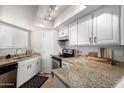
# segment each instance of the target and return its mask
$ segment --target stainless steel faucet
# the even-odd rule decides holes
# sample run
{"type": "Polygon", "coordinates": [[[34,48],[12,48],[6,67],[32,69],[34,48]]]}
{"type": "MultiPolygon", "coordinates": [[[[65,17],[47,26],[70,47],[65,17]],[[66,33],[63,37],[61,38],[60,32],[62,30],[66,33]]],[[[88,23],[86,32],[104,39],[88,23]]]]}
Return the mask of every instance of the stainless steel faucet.
{"type": "Polygon", "coordinates": [[[17,58],[18,50],[20,50],[22,51],[22,48],[16,48],[16,53],[15,55],[17,58]]]}

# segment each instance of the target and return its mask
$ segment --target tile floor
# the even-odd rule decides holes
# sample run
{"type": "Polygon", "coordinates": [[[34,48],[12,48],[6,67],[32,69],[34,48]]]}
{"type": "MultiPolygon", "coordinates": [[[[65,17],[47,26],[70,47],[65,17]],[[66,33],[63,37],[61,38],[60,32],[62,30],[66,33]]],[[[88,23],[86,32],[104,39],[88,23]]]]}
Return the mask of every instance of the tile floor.
{"type": "Polygon", "coordinates": [[[41,74],[41,75],[50,77],[46,80],[46,82],[40,87],[43,88],[53,88],[53,78],[51,74],[41,74]]]}

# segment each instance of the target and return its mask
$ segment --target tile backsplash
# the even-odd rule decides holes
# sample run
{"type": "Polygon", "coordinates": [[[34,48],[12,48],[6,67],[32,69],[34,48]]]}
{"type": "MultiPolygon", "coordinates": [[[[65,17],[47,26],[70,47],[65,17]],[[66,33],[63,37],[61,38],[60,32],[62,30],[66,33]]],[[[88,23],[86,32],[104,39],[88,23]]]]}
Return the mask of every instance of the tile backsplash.
{"type": "MultiPolygon", "coordinates": [[[[106,45],[102,46],[69,46],[68,42],[64,43],[66,44],[63,43],[61,49],[62,47],[67,48],[72,48],[73,49],[80,50],[82,55],[86,55],[90,52],[98,52],[99,48],[112,48],[112,59],[116,61],[124,62],[124,46],[120,45],[113,45],[109,46],[111,45],[108,45],[104,46],[106,45]]],[[[61,46],[60,43],[59,45],[61,46]]]]}
{"type": "MultiPolygon", "coordinates": [[[[14,55],[15,53],[16,55],[16,49],[14,48],[15,49],[9,48],[5,49],[0,49],[0,56],[4,56],[8,54],[14,55]]],[[[26,49],[19,49],[17,53],[18,54],[27,52],[26,51],[26,49]]]]}
{"type": "Polygon", "coordinates": [[[90,52],[98,52],[99,48],[112,48],[112,59],[117,61],[124,62],[124,46],[120,46],[114,45],[112,46],[86,46],[88,47],[84,46],[86,47],[82,46],[66,46],[67,48],[71,48],[80,50],[82,55],[86,55],[90,52]]]}

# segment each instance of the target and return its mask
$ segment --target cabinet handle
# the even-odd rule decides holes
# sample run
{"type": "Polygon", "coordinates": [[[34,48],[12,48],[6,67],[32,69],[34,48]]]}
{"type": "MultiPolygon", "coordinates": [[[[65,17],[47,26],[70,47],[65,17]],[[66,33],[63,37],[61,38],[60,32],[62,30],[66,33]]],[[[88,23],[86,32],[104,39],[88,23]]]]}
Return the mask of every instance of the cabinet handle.
{"type": "Polygon", "coordinates": [[[65,66],[67,65],[63,63],[64,67],[65,66]]]}
{"type": "Polygon", "coordinates": [[[31,65],[30,63],[30,67],[31,69],[31,65]]]}
{"type": "Polygon", "coordinates": [[[27,71],[29,69],[29,65],[27,65],[27,71]]]}
{"type": "Polygon", "coordinates": [[[90,36],[89,41],[91,44],[92,42],[92,38],[90,36]]]}
{"type": "Polygon", "coordinates": [[[96,37],[94,37],[94,41],[96,44],[96,37]]]}

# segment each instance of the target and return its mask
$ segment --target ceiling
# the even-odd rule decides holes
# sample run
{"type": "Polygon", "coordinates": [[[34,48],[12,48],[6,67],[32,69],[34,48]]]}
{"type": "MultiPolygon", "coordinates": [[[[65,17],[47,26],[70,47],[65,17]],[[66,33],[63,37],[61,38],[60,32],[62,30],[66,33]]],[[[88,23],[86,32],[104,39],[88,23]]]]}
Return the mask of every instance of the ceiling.
{"type": "Polygon", "coordinates": [[[59,5],[55,6],[59,9],[57,10],[51,11],[50,14],[52,19],[50,20],[46,20],[48,21],[44,23],[44,19],[48,17],[49,15],[49,6],[51,5],[40,5],[37,11],[37,12],[34,24],[37,26],[44,27],[49,27],[47,26],[52,27],[53,27],[54,22],[57,17],[66,9],[70,6],[68,5],[59,5]]]}
{"type": "Polygon", "coordinates": [[[49,10],[51,5],[39,5],[37,11],[36,16],[34,22],[34,26],[37,27],[51,29],[57,29],[65,25],[67,25],[72,22],[83,16],[87,15],[88,13],[92,12],[97,9],[103,6],[99,5],[53,5],[51,6],[55,6],[59,9],[55,10],[55,8],[51,11],[49,10]],[[50,21],[49,18],[49,14],[50,14],[52,19],[50,21]],[[47,22],[46,20],[47,17],[47,22]]]}

